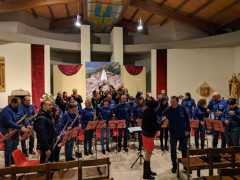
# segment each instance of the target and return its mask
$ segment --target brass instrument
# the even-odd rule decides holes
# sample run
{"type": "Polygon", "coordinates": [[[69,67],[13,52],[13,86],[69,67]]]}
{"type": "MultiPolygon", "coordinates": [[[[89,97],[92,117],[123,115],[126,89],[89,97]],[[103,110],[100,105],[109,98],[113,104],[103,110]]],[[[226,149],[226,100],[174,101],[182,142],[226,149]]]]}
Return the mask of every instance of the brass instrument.
{"type": "MultiPolygon", "coordinates": [[[[19,125],[20,125],[21,122],[26,118],[28,114],[26,114],[19,120],[18,120],[16,124],[19,125]]],[[[13,131],[17,130],[14,128],[10,128],[8,129],[9,133],[15,132],[13,131]]]]}
{"type": "Polygon", "coordinates": [[[27,119],[28,122],[37,116],[39,114],[36,114],[28,118],[27,119]]]}

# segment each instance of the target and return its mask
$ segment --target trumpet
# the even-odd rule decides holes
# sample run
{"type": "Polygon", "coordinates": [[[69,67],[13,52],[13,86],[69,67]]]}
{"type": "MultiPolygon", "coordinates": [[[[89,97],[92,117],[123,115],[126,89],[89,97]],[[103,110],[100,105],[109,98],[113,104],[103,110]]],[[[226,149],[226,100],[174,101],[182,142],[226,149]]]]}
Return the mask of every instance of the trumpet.
{"type": "MultiPolygon", "coordinates": [[[[26,114],[19,120],[18,120],[16,124],[19,125],[21,124],[23,120],[27,117],[28,114],[26,114]]],[[[9,133],[15,132],[13,131],[17,130],[14,128],[10,128],[8,129],[9,133]]]]}

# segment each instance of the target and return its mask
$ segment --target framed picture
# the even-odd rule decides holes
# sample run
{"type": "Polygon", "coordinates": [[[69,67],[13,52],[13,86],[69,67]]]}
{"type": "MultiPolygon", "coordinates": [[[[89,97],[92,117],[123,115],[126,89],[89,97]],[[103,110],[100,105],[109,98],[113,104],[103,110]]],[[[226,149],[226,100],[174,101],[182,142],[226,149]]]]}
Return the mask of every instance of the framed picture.
{"type": "Polygon", "coordinates": [[[5,80],[5,61],[4,57],[0,57],[0,92],[5,92],[5,85],[6,87],[5,80]]]}

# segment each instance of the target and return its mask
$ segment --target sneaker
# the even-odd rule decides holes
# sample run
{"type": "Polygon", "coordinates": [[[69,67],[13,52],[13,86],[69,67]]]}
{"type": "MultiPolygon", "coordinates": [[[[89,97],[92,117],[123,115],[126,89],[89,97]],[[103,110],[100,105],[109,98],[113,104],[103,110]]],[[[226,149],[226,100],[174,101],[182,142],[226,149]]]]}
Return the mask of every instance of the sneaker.
{"type": "Polygon", "coordinates": [[[174,167],[171,169],[172,173],[176,173],[177,168],[175,167],[174,167]]]}
{"type": "Polygon", "coordinates": [[[108,148],[106,148],[106,151],[110,153],[112,151],[108,148]]]}
{"type": "Polygon", "coordinates": [[[92,155],[93,155],[93,154],[92,150],[89,150],[89,154],[92,155]]]}
{"type": "Polygon", "coordinates": [[[117,151],[120,152],[121,151],[121,147],[118,147],[117,151]]]}
{"type": "Polygon", "coordinates": [[[33,151],[29,151],[29,154],[36,155],[36,152],[32,150],[33,151]]]}
{"type": "Polygon", "coordinates": [[[128,148],[126,147],[124,148],[125,152],[128,152],[128,148]]]}
{"type": "Polygon", "coordinates": [[[88,156],[90,154],[86,151],[85,150],[84,155],[88,156]]]}
{"type": "Polygon", "coordinates": [[[103,148],[102,150],[102,154],[105,154],[105,150],[103,148]]]}

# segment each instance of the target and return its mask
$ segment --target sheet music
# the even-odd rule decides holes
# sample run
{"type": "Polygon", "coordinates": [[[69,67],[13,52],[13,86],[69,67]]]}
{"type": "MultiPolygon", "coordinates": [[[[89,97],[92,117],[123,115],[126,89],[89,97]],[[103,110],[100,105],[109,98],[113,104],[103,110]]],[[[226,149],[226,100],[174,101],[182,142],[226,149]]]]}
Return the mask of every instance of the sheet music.
{"type": "Polygon", "coordinates": [[[131,127],[127,129],[131,132],[130,133],[138,131],[142,131],[141,127],[131,127]]]}

